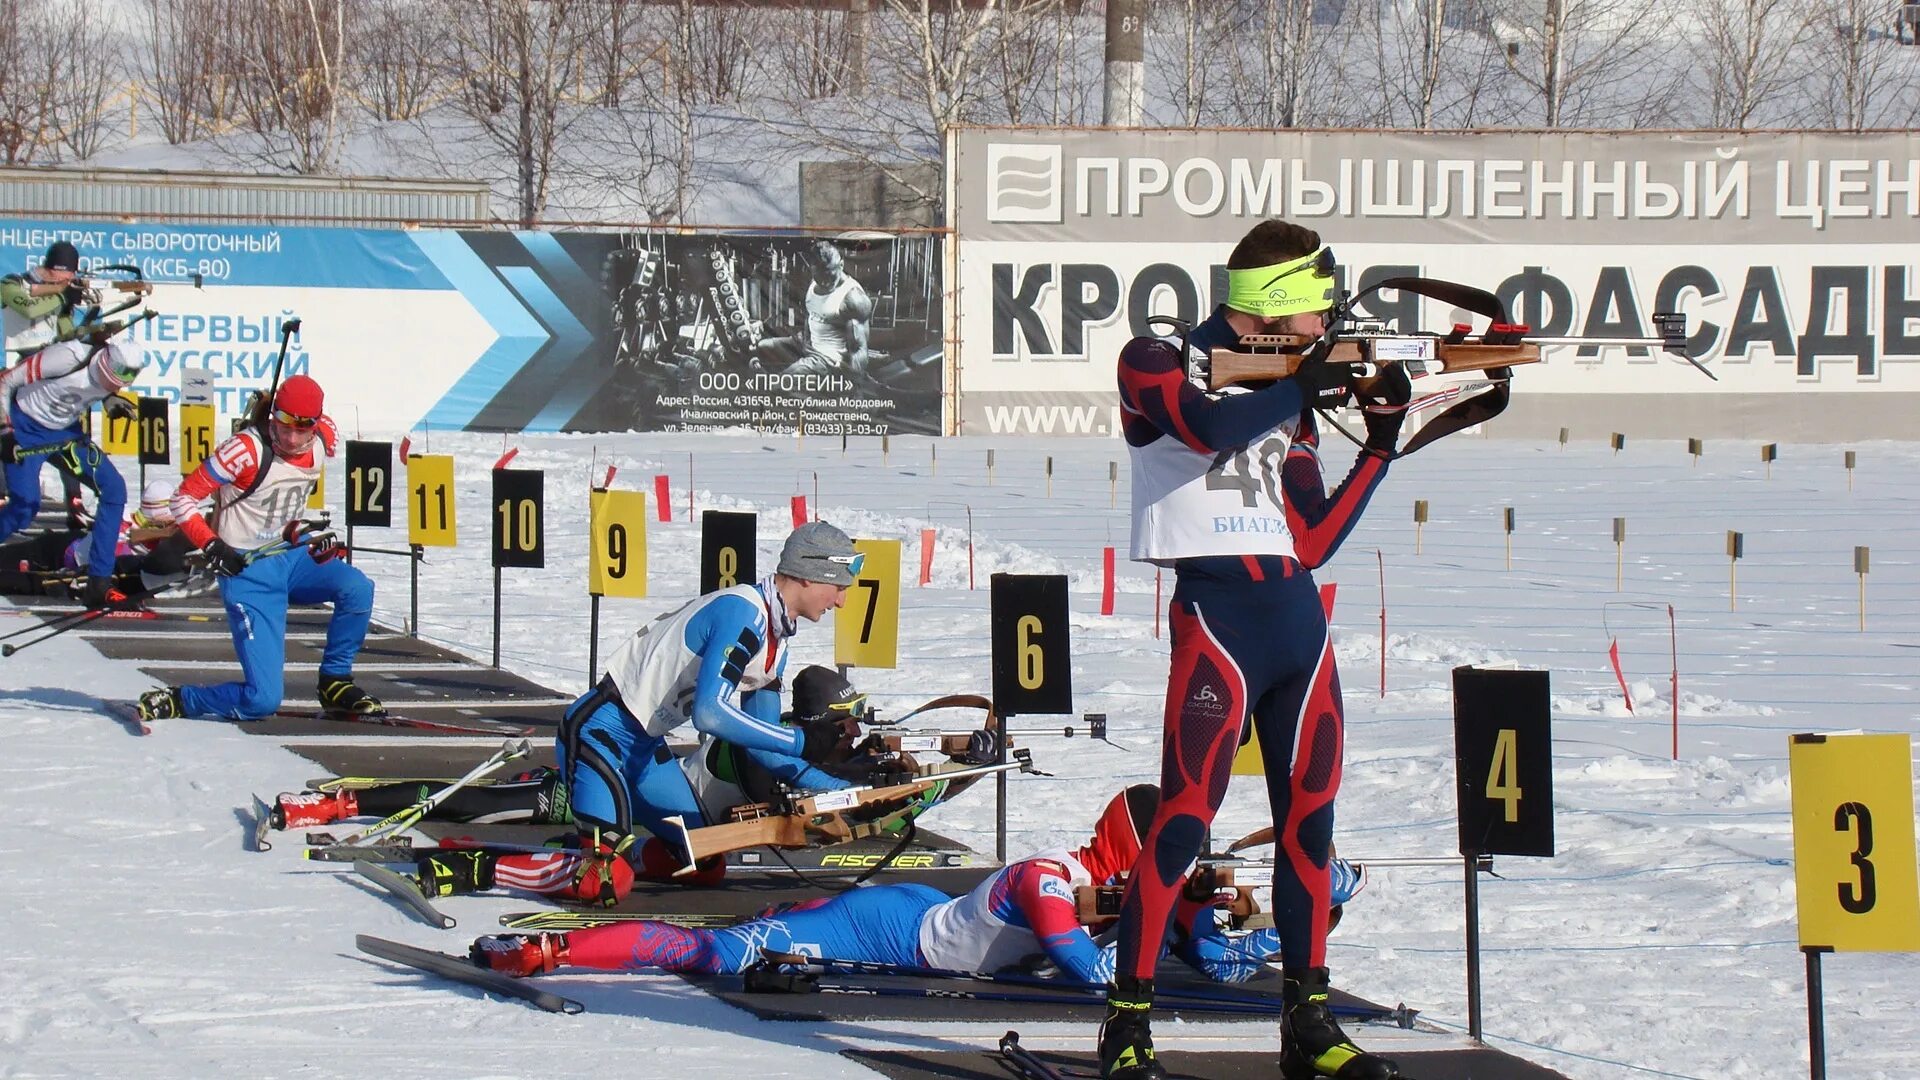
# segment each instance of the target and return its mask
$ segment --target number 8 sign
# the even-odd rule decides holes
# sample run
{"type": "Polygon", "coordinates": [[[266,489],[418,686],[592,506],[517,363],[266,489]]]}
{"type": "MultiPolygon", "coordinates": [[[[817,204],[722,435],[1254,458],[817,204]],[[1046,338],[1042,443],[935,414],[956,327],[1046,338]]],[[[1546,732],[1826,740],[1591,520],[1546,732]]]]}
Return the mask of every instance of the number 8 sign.
{"type": "Polygon", "coordinates": [[[1905,734],[1853,735],[1798,734],[1792,737],[1789,749],[1795,872],[1801,947],[1853,951],[1920,951],[1920,881],[1916,875],[1915,838],[1910,736],[1905,734]]]}
{"type": "Polygon", "coordinates": [[[588,590],[590,595],[638,598],[647,597],[647,496],[641,492],[605,489],[590,491],[590,550],[588,590]]]}

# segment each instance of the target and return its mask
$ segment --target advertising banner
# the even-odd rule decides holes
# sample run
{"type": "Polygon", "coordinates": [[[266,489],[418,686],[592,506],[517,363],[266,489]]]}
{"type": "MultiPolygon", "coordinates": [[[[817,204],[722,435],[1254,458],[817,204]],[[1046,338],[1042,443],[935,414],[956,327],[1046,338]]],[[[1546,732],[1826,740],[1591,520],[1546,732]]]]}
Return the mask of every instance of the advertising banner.
{"type": "MultiPolygon", "coordinates": [[[[1684,422],[1690,434],[1827,435],[1898,421],[1920,397],[1920,352],[1920,134],[1257,132],[961,129],[951,159],[959,282],[959,431],[1110,435],[1117,427],[1114,364],[1119,348],[1155,314],[1204,319],[1225,295],[1225,261],[1235,242],[1258,220],[1277,216],[1315,228],[1334,251],[1347,289],[1401,274],[1444,278],[1496,291],[1515,320],[1552,336],[1643,337],[1654,333],[1653,312],[1679,310],[1689,317],[1688,353],[1719,376],[1714,383],[1679,358],[1636,347],[1556,347],[1514,377],[1514,407],[1498,426],[1544,430],[1577,414],[1590,427],[1611,409],[1636,420],[1641,435],[1684,422]]],[[[1443,330],[1466,317],[1436,302],[1384,291],[1359,309],[1404,330],[1443,330]]]]}
{"type": "Polygon", "coordinates": [[[566,233],[141,225],[0,219],[0,269],[16,274],[38,264],[49,243],[65,239],[80,248],[84,273],[108,265],[135,265],[155,288],[146,305],[159,313],[126,333],[149,357],[137,392],[180,401],[185,370],[212,369],[212,401],[223,417],[238,415],[249,393],[270,385],[283,321],[299,317],[282,373],[315,376],[327,391],[328,409],[348,431],[392,432],[419,428],[527,431],[731,428],[861,433],[938,431],[944,400],[939,237],[874,233],[840,236],[566,233]]]}

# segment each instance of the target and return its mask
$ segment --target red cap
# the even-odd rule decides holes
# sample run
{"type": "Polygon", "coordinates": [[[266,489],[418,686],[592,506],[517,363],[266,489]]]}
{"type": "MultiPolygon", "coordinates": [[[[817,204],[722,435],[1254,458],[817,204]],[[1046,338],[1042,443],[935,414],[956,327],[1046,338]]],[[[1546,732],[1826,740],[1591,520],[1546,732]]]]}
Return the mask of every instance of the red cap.
{"type": "Polygon", "coordinates": [[[277,390],[274,400],[274,408],[291,416],[302,419],[318,419],[323,413],[324,398],[322,388],[314,379],[305,375],[295,375],[285,380],[277,390]]]}
{"type": "Polygon", "coordinates": [[[1123,790],[1111,799],[1096,825],[1093,838],[1075,854],[1082,865],[1086,867],[1095,884],[1104,884],[1128,872],[1138,856],[1159,806],[1161,792],[1154,784],[1138,784],[1123,790]]]}

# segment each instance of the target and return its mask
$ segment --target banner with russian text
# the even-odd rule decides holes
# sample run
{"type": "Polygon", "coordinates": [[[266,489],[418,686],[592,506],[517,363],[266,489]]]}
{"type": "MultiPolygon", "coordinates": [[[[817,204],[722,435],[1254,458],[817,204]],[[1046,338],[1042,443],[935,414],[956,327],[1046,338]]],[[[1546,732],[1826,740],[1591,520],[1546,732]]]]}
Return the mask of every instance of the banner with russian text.
{"type": "Polygon", "coordinates": [[[155,288],[147,306],[159,313],[127,334],[149,357],[138,392],[178,399],[185,368],[213,369],[215,404],[225,416],[237,415],[248,393],[270,384],[283,320],[299,317],[282,374],[310,373],[327,389],[329,411],[350,431],[402,431],[425,425],[447,429],[556,431],[649,430],[721,427],[856,434],[939,430],[944,399],[938,237],[876,233],[811,237],[713,233],[564,233],[203,226],[0,220],[0,268],[16,273],[38,264],[48,244],[68,239],[82,252],[83,274],[107,265],[135,265],[155,288]]]}
{"type": "MultiPolygon", "coordinates": [[[[1515,320],[1551,336],[1643,337],[1654,333],[1653,312],[1679,310],[1689,317],[1688,353],[1719,377],[1716,383],[1679,358],[1638,347],[1555,347],[1514,377],[1514,406],[1495,423],[1509,434],[1546,432],[1574,417],[1592,429],[1614,415],[1633,419],[1637,433],[1800,437],[1901,433],[1920,396],[1920,134],[1279,132],[969,129],[956,132],[951,158],[959,283],[959,431],[1105,434],[1115,431],[1114,357],[1154,314],[1203,319],[1224,298],[1226,254],[1257,220],[1279,216],[1317,229],[1340,261],[1343,288],[1407,274],[1455,280],[1497,292],[1515,320]]],[[[1402,330],[1446,328],[1466,317],[1438,303],[1387,290],[1359,307],[1402,330]]]]}

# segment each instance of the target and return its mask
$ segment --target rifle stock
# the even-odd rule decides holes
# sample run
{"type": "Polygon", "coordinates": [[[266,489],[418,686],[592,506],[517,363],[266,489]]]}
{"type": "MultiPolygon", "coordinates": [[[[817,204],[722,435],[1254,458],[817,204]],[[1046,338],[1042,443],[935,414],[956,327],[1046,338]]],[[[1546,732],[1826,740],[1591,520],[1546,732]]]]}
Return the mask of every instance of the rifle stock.
{"type": "MultiPolygon", "coordinates": [[[[1496,344],[1469,342],[1449,344],[1430,336],[1400,335],[1388,337],[1362,337],[1337,340],[1327,358],[1330,363],[1362,363],[1376,366],[1396,362],[1410,364],[1410,374],[1448,373],[1489,370],[1541,360],[1538,343],[1496,344]]],[[[1292,377],[1303,359],[1301,352],[1316,340],[1298,335],[1251,335],[1242,339],[1243,350],[1215,349],[1210,352],[1209,388],[1217,390],[1230,385],[1292,377]]],[[[1376,376],[1368,375],[1354,380],[1356,390],[1368,392],[1376,376]]]]}

